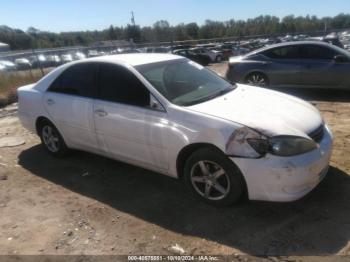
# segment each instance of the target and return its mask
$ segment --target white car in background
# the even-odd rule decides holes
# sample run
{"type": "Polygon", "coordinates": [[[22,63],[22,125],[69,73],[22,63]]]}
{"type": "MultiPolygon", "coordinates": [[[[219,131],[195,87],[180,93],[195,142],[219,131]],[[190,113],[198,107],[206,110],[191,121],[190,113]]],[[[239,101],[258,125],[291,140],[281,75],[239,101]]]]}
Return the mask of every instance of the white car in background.
{"type": "Polygon", "coordinates": [[[61,62],[64,63],[68,63],[73,61],[74,60],[72,55],[70,54],[62,54],[61,57],[61,62]]]}
{"type": "Polygon", "coordinates": [[[87,58],[86,57],[86,55],[84,53],[80,52],[77,52],[73,53],[73,59],[75,60],[79,60],[87,58]]]}
{"type": "Polygon", "coordinates": [[[61,158],[69,149],[80,149],[123,161],[176,178],[182,178],[193,193],[208,203],[216,205],[228,205],[239,199],[245,192],[251,200],[288,201],[299,199],[313,189],[327,173],[332,147],[332,134],[317,110],[312,105],[299,99],[277,92],[245,85],[233,85],[209,70],[185,58],[168,54],[126,54],[84,60],[63,65],[50,73],[37,83],[19,88],[19,116],[23,125],[39,135],[48,153],[61,158]]]}
{"type": "Polygon", "coordinates": [[[20,70],[31,69],[32,65],[28,59],[24,58],[17,58],[19,59],[15,59],[15,62],[16,68],[20,70]]]}
{"type": "Polygon", "coordinates": [[[212,50],[207,49],[207,48],[200,47],[190,48],[191,51],[197,54],[206,55],[210,58],[211,62],[221,62],[223,59],[223,53],[220,51],[214,49],[212,50]]]}
{"type": "Polygon", "coordinates": [[[16,70],[16,66],[13,62],[5,60],[0,60],[0,70],[7,71],[12,71],[16,70]]]}

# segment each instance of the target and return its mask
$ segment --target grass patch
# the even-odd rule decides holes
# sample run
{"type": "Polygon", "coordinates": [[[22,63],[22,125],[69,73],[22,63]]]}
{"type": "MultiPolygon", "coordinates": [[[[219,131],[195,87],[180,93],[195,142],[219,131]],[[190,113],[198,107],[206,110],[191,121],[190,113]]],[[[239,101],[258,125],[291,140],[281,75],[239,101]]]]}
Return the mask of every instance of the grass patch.
{"type": "Polygon", "coordinates": [[[27,70],[29,71],[6,72],[0,72],[0,108],[17,101],[17,95],[16,90],[20,87],[29,84],[37,82],[42,76],[40,70],[27,70]]]}

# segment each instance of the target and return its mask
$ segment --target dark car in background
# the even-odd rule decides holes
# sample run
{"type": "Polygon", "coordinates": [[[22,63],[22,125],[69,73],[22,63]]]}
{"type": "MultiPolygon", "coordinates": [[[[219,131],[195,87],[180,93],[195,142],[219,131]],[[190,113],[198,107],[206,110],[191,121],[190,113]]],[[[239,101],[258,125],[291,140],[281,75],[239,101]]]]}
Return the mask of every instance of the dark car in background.
{"type": "Polygon", "coordinates": [[[189,49],[193,47],[193,46],[188,44],[185,44],[181,45],[175,45],[170,48],[172,53],[173,52],[176,50],[185,49],[189,49]]]}
{"type": "Polygon", "coordinates": [[[347,51],[336,46],[321,42],[304,41],[298,42],[291,42],[274,45],[249,53],[244,56],[230,58],[229,67],[226,73],[226,77],[231,81],[249,84],[259,86],[283,87],[322,88],[350,89],[350,53],[347,51]]]}
{"type": "Polygon", "coordinates": [[[337,46],[341,48],[344,48],[344,46],[342,42],[340,40],[338,36],[334,36],[330,35],[331,36],[327,36],[322,39],[322,41],[333,45],[337,46]]]}
{"type": "Polygon", "coordinates": [[[173,54],[185,57],[204,66],[208,65],[211,61],[211,58],[207,55],[203,54],[195,53],[191,50],[187,49],[181,49],[173,51],[173,54]]]}

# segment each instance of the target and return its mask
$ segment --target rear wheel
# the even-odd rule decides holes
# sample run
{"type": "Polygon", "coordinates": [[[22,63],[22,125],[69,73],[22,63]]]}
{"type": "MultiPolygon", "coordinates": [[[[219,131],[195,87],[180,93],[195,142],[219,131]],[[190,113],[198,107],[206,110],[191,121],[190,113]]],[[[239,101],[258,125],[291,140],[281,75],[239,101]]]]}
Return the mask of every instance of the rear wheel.
{"type": "Polygon", "coordinates": [[[222,55],[221,57],[220,55],[216,57],[216,62],[219,63],[222,61],[222,55]]]}
{"type": "Polygon", "coordinates": [[[40,124],[38,129],[40,138],[41,138],[42,143],[47,152],[56,157],[63,157],[68,152],[68,148],[65,143],[61,135],[55,126],[50,122],[46,120],[45,120],[40,123],[40,124]]]}
{"type": "Polygon", "coordinates": [[[257,73],[252,73],[247,76],[245,82],[250,85],[264,87],[268,86],[269,82],[268,81],[267,75],[266,77],[264,74],[256,72],[257,73]]]}
{"type": "Polygon", "coordinates": [[[226,206],[231,204],[238,200],[244,191],[244,187],[245,185],[243,177],[238,169],[231,160],[228,159],[223,153],[218,150],[210,148],[203,148],[193,153],[186,162],[185,169],[185,181],[187,185],[194,194],[201,199],[210,204],[218,206],[226,206]]]}

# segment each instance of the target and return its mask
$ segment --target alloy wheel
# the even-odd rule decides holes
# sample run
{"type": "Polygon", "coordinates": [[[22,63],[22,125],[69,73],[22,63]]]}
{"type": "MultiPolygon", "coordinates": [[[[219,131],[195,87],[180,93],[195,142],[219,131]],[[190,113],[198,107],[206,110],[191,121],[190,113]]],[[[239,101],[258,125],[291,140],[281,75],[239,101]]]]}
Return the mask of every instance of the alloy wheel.
{"type": "Polygon", "coordinates": [[[263,75],[259,74],[254,74],[250,75],[247,79],[247,83],[250,85],[259,86],[263,87],[267,86],[267,82],[266,78],[263,75]]]}
{"type": "Polygon", "coordinates": [[[212,161],[203,160],[198,162],[192,167],[191,172],[191,182],[194,188],[198,194],[205,198],[209,200],[220,200],[226,197],[229,192],[231,187],[229,178],[225,170],[221,166],[216,163],[212,161]]]}
{"type": "Polygon", "coordinates": [[[59,150],[59,137],[57,133],[51,126],[47,125],[42,128],[42,136],[44,143],[48,150],[54,153],[58,152],[59,150]]]}

